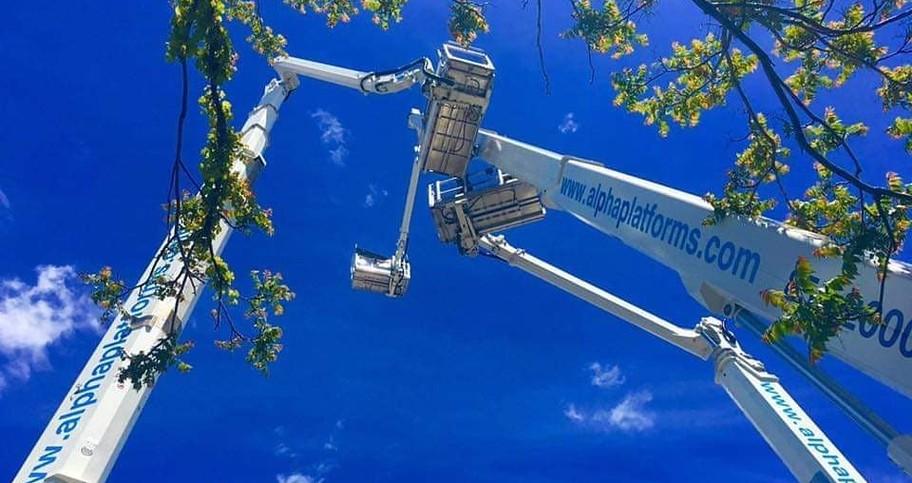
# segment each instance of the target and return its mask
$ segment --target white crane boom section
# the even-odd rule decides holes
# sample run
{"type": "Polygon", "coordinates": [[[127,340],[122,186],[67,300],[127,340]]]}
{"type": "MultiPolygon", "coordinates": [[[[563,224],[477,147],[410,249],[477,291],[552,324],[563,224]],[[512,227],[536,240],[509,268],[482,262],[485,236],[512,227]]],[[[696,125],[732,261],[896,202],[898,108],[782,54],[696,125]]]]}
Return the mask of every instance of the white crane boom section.
{"type": "Polygon", "coordinates": [[[706,343],[702,336],[691,329],[685,329],[669,322],[592,284],[541,260],[529,254],[524,250],[512,247],[503,239],[487,235],[479,238],[479,246],[510,264],[551,284],[631,324],[636,326],[669,343],[704,360],[708,358],[712,350],[706,343]]]}
{"type": "Polygon", "coordinates": [[[288,56],[282,56],[272,60],[272,65],[280,74],[283,81],[292,89],[296,88],[298,84],[297,76],[301,76],[354,89],[366,94],[390,94],[409,89],[416,84],[422,84],[429,78],[434,77],[430,60],[426,58],[419,59],[399,68],[387,71],[365,72],[288,56]]]}
{"type": "MultiPolygon", "coordinates": [[[[797,258],[808,258],[821,280],[840,272],[841,260],[816,258],[812,253],[826,241],[820,236],[765,219],[756,222],[733,217],[713,226],[704,226],[704,221],[712,215],[712,206],[697,196],[609,169],[600,164],[565,156],[508,138],[490,131],[480,130],[478,135],[479,157],[539,189],[544,202],[548,207],[568,212],[578,219],[642,252],[677,272],[691,295],[715,314],[731,315],[743,310],[769,321],[777,318],[777,310],[762,301],[761,292],[766,289],[782,289],[788,283],[797,258]]],[[[891,261],[884,296],[884,323],[876,326],[846,320],[842,333],[829,342],[828,349],[832,354],[881,382],[912,398],[912,296],[912,268],[907,264],[891,261]]],[[[875,266],[863,263],[856,282],[866,300],[878,300],[880,285],[875,266]]]]}
{"type": "MultiPolygon", "coordinates": [[[[174,297],[158,298],[153,278],[160,277],[175,280],[184,268],[175,236],[168,236],[137,283],[140,288],[132,291],[124,302],[130,317],[116,317],[14,479],[16,483],[45,481],[76,482],[105,482],[153,387],[144,386],[138,390],[116,381],[122,354],[146,353],[167,335],[179,336],[204,287],[197,283],[183,287],[179,304],[174,297]]],[[[253,109],[241,130],[242,157],[233,161],[232,170],[252,183],[265,164],[262,154],[268,144],[269,134],[278,116],[278,111],[290,92],[299,85],[298,74],[358,90],[363,93],[385,94],[399,92],[427,79],[430,71],[429,59],[420,59],[401,68],[383,72],[362,72],[286,56],[276,59],[272,64],[282,79],[269,82],[258,104],[253,109]]],[[[232,231],[231,226],[222,220],[219,233],[213,242],[214,254],[221,253],[232,231]]],[[[410,218],[411,207],[406,208],[410,218]]]]}
{"type": "MultiPolygon", "coordinates": [[[[121,365],[121,354],[134,354],[148,351],[170,333],[179,334],[203,291],[203,286],[187,284],[182,291],[182,302],[177,305],[174,297],[159,298],[156,294],[155,276],[176,280],[183,268],[177,240],[169,235],[139,280],[140,288],[131,292],[124,305],[130,317],[119,316],[114,320],[14,479],[14,482],[58,481],[71,483],[105,481],[116,459],[154,386],[144,386],[138,390],[117,381],[118,369],[121,365]]],[[[260,101],[250,114],[241,132],[244,156],[235,160],[232,169],[252,182],[263,166],[262,152],[268,142],[268,135],[278,115],[278,111],[288,93],[280,81],[271,81],[260,101]]],[[[221,229],[214,242],[214,252],[220,255],[233,229],[223,221],[221,229]]]]}
{"type": "Polygon", "coordinates": [[[282,56],[273,60],[272,65],[283,76],[283,81],[296,83],[298,74],[321,81],[358,90],[362,89],[361,82],[369,73],[294,57],[282,56]]]}

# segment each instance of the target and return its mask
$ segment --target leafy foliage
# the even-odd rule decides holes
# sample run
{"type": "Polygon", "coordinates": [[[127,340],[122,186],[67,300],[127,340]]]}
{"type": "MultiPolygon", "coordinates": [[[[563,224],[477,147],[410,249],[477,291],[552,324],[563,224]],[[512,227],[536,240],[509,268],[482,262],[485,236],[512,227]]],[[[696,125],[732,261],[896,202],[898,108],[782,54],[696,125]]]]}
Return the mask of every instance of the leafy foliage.
{"type": "Polygon", "coordinates": [[[619,2],[611,0],[604,1],[601,10],[592,6],[591,0],[572,0],[573,11],[572,15],[573,25],[569,30],[563,33],[563,37],[569,39],[582,39],[586,44],[588,49],[600,53],[610,53],[612,57],[616,59],[633,52],[636,46],[644,46],[648,44],[648,36],[637,31],[637,25],[630,19],[635,15],[649,9],[654,2],[650,0],[645,0],[637,2],[628,2],[626,8],[622,7],[619,2]]]}
{"type": "MultiPolygon", "coordinates": [[[[905,238],[909,228],[907,206],[891,207],[888,200],[880,199],[880,206],[871,203],[856,211],[859,201],[844,183],[835,182],[831,171],[817,164],[818,182],[807,191],[804,200],[795,200],[789,223],[827,236],[827,243],[816,250],[815,255],[819,257],[842,257],[842,271],[817,287],[809,261],[803,258],[798,261],[792,278],[784,291],[768,290],[764,292],[764,301],[782,310],[782,316],[775,321],[766,335],[767,340],[774,341],[789,333],[802,335],[808,341],[810,360],[817,360],[824,353],[827,340],[836,335],[843,322],[853,320],[874,323],[879,321],[879,315],[870,305],[866,305],[859,292],[852,284],[859,274],[858,265],[867,258],[886,263],[895,251],[895,240],[905,238]]],[[[895,174],[889,173],[888,184],[898,192],[910,192],[895,174]]]]}
{"type": "Polygon", "coordinates": [[[372,21],[383,30],[388,30],[393,23],[399,23],[402,19],[402,10],[407,2],[407,0],[362,0],[362,6],[373,14],[372,21]]]}
{"type": "MultiPolygon", "coordinates": [[[[899,107],[907,111],[912,107],[912,65],[901,65],[894,68],[882,67],[883,75],[882,84],[877,93],[881,99],[884,110],[888,110],[899,107]]],[[[897,139],[905,139],[905,150],[912,155],[912,118],[896,117],[888,129],[888,134],[897,139]]]]}
{"type": "MultiPolygon", "coordinates": [[[[283,334],[282,329],[269,323],[269,314],[279,316],[284,313],[284,303],[293,300],[295,295],[282,281],[282,274],[272,274],[269,270],[262,272],[256,271],[251,272],[255,295],[248,300],[248,306],[244,316],[252,320],[256,333],[251,339],[251,346],[247,355],[247,361],[255,368],[267,375],[269,364],[276,361],[279,353],[283,347],[280,341],[283,334]]],[[[216,345],[223,349],[231,351],[235,350],[242,346],[245,340],[241,337],[235,336],[230,339],[216,341],[216,345]]]]}
{"type": "Polygon", "coordinates": [[[752,56],[743,56],[737,48],[728,53],[726,45],[711,33],[704,39],[693,39],[689,48],[677,43],[672,45],[673,56],[662,59],[652,67],[641,65],[636,70],[626,69],[612,76],[612,83],[617,93],[614,103],[632,112],[644,115],[646,125],[657,124],[661,136],[668,136],[670,121],[682,126],[697,126],[703,111],[723,104],[733,85],[746,75],[756,69],[756,58],[752,56]],[[666,74],[677,74],[676,78],[664,88],[653,85],[666,74]],[[723,51],[727,56],[727,62],[723,62],[723,51]]]}
{"type": "Polygon", "coordinates": [[[454,41],[465,46],[471,44],[476,40],[479,33],[485,33],[489,32],[489,26],[484,15],[484,6],[468,0],[455,0],[451,5],[451,15],[449,25],[449,30],[454,41]]]}
{"type": "MultiPolygon", "coordinates": [[[[167,214],[169,238],[155,262],[156,267],[166,258],[180,257],[181,269],[173,278],[150,275],[137,286],[127,289],[121,281],[114,279],[110,266],[82,277],[91,288],[93,300],[103,309],[102,319],[107,322],[132,316],[123,309],[124,299],[135,290],[151,291],[158,300],[174,304],[168,321],[160,321],[169,331],[150,351],[123,355],[127,363],[120,371],[119,378],[137,388],[153,383],[161,373],[173,367],[184,373],[192,368],[182,359],[193,346],[193,341],[178,343],[176,330],[181,324],[175,318],[188,290],[199,291],[205,283],[213,293],[214,307],[211,312],[216,329],[225,327],[229,336],[215,342],[217,347],[231,351],[248,345],[247,362],[265,375],[281,350],[282,328],[270,322],[272,317],[284,314],[284,304],[294,298],[294,294],[279,275],[266,270],[251,272],[252,294],[244,295],[235,285],[236,276],[230,264],[218,254],[217,241],[226,230],[233,229],[247,234],[257,231],[271,236],[274,232],[271,210],[260,206],[243,167],[249,160],[240,142],[240,134],[233,129],[232,107],[224,88],[236,73],[239,56],[232,42],[229,27],[232,23],[244,26],[248,33],[246,40],[255,52],[269,60],[283,54],[288,41],[268,25],[260,15],[256,2],[251,0],[172,0],[171,28],[165,52],[167,60],[181,65],[183,106],[178,120],[178,135],[167,214]],[[193,65],[206,84],[197,103],[209,126],[196,173],[192,173],[182,158],[183,126],[187,109],[188,64],[193,65]],[[248,304],[244,314],[254,332],[248,336],[233,321],[229,310],[243,301],[248,304]],[[187,182],[199,191],[194,195],[182,187],[187,182]]],[[[468,45],[489,28],[481,4],[459,0],[452,3],[450,28],[456,41],[468,45]]],[[[324,15],[329,28],[349,21],[360,12],[353,0],[284,0],[288,5],[301,13],[324,15]]],[[[402,19],[402,11],[408,0],[362,0],[360,4],[378,27],[385,30],[402,19]]]]}
{"type": "Polygon", "coordinates": [[[851,285],[852,277],[844,273],[830,279],[818,287],[813,278],[814,271],[806,258],[801,257],[796,263],[794,274],[784,291],[774,290],[767,290],[761,293],[765,302],[782,310],[782,314],[763,336],[767,342],[774,342],[789,334],[800,334],[808,344],[810,361],[814,362],[821,358],[825,351],[827,341],[838,334],[841,324],[829,324],[818,327],[808,324],[808,321],[825,319],[847,321],[851,320],[875,323],[877,319],[874,309],[866,305],[859,291],[851,285]]]}
{"type": "Polygon", "coordinates": [[[193,368],[180,358],[193,347],[193,342],[176,343],[177,336],[172,334],[161,339],[146,353],[141,351],[135,354],[122,356],[128,361],[127,365],[121,368],[118,374],[118,382],[122,383],[129,381],[134,389],[138,390],[145,386],[154,385],[158,375],[175,366],[180,373],[187,373],[193,368]]]}
{"type": "MultiPolygon", "coordinates": [[[[908,64],[912,11],[905,2],[855,1],[837,5],[834,0],[688,0],[709,19],[710,32],[698,39],[673,44],[669,55],[635,68],[624,68],[611,76],[616,105],[640,116],[662,136],[669,135],[671,126],[697,127],[705,112],[724,105],[734,96],[746,112],[746,143],[735,159],[721,193],[706,195],[715,212],[705,223],[714,224],[729,216],[759,217],[783,201],[788,209],[788,224],[825,235],[828,241],[815,252],[816,257],[842,257],[842,272],[818,283],[808,259],[797,260],[793,279],[784,290],[767,289],[763,299],[783,312],[765,337],[772,342],[789,333],[806,338],[811,360],[817,360],[845,320],[880,319],[854,286],[860,263],[877,263],[884,281],[888,259],[900,249],[910,227],[907,210],[912,202],[912,188],[890,172],[883,187],[868,183],[851,143],[869,132],[863,123],[842,121],[831,106],[817,112],[814,103],[824,90],[841,88],[862,70],[881,79],[876,92],[886,112],[900,111],[884,134],[904,141],[906,151],[912,152],[912,65],[908,64]],[[813,163],[819,179],[797,199],[789,196],[782,178],[790,171],[790,160],[813,163]],[[767,116],[755,109],[744,79],[760,72],[783,113],[767,116]],[[797,144],[802,156],[793,156],[785,142],[797,144]],[[783,119],[782,126],[773,126],[768,119],[783,119]],[[892,38],[895,46],[880,43],[892,38]]],[[[174,302],[173,318],[186,292],[208,283],[214,298],[213,318],[216,328],[227,327],[228,337],[215,342],[218,347],[232,351],[248,345],[247,361],[264,375],[281,350],[282,329],[269,319],[284,313],[284,304],[295,296],[278,275],[267,270],[251,272],[253,293],[244,296],[236,286],[234,270],[215,250],[215,242],[226,229],[273,234],[271,211],[260,206],[240,164],[248,160],[233,127],[232,107],[224,89],[237,70],[238,56],[229,32],[231,23],[245,27],[249,45],[267,60],[284,53],[287,41],[266,24],[253,0],[171,0],[174,10],[165,58],[181,66],[183,107],[178,120],[178,135],[167,215],[169,239],[159,258],[178,254],[183,268],[173,279],[152,275],[130,290],[106,268],[83,276],[106,321],[128,316],[121,303],[131,290],[154,287],[157,298],[174,302]],[[210,126],[195,172],[184,163],[182,141],[187,102],[188,65],[192,65],[206,83],[198,103],[210,126]],[[244,301],[253,336],[246,336],[234,323],[228,310],[244,301]],[[182,186],[188,183],[199,191],[193,196],[182,186]]],[[[657,0],[603,0],[598,7],[590,0],[571,0],[570,26],[560,36],[582,41],[587,50],[619,59],[650,42],[637,23],[658,8],[657,0]]],[[[351,21],[362,9],[371,14],[373,23],[385,30],[402,19],[405,0],[283,0],[300,13],[323,15],[329,28],[351,21]]],[[[173,331],[147,353],[129,354],[119,376],[137,387],[151,383],[167,368],[190,369],[183,359],[193,342],[179,343],[173,331]]],[[[467,46],[489,30],[484,4],[466,0],[451,0],[449,29],[454,41],[467,46]]]]}
{"type": "Polygon", "coordinates": [[[285,0],[285,2],[302,13],[312,12],[325,15],[327,20],[327,26],[332,28],[341,23],[346,23],[350,21],[352,17],[358,14],[358,10],[351,0],[285,0]]]}
{"type": "MultiPolygon", "coordinates": [[[[655,64],[623,69],[612,75],[616,105],[644,117],[645,124],[657,126],[660,136],[668,136],[671,124],[694,128],[706,111],[724,104],[731,96],[740,100],[746,114],[746,147],[737,155],[721,194],[706,195],[715,212],[705,223],[714,224],[729,216],[759,217],[783,201],[790,212],[786,223],[827,236],[829,241],[815,253],[819,256],[842,257],[842,271],[833,277],[814,284],[808,260],[798,260],[795,278],[786,290],[763,292],[767,302],[783,311],[766,337],[771,342],[791,333],[806,338],[812,361],[822,356],[826,343],[848,319],[881,317],[865,304],[854,285],[860,263],[874,263],[880,268],[881,286],[887,274],[887,261],[900,249],[909,229],[907,210],[912,201],[912,191],[894,174],[888,172],[885,186],[872,185],[863,179],[863,166],[849,142],[868,134],[869,128],[861,122],[843,122],[832,106],[816,112],[812,106],[822,90],[841,88],[862,70],[882,79],[877,92],[885,110],[912,108],[912,66],[906,64],[912,37],[912,10],[903,2],[856,1],[843,4],[829,0],[725,0],[689,0],[712,24],[706,37],[672,45],[670,56],[658,59],[655,64]],[[799,160],[808,159],[817,169],[819,181],[798,198],[789,197],[783,178],[790,170],[791,151],[784,143],[783,135],[791,137],[803,153],[799,160]],[[766,115],[757,111],[743,80],[757,71],[762,72],[767,88],[774,94],[784,115],[782,128],[771,126],[766,115]],[[899,40],[892,48],[879,42],[881,38],[899,40]],[[665,85],[659,83],[667,76],[674,76],[665,85]],[[787,67],[775,63],[774,56],[782,60],[787,67]]],[[[572,1],[574,27],[563,36],[583,40],[589,49],[619,58],[646,43],[646,36],[638,31],[636,22],[657,8],[655,0],[604,1],[601,11],[585,0],[572,1]]],[[[905,141],[905,149],[912,154],[912,116],[897,116],[885,134],[905,141]]]]}
{"type": "Polygon", "coordinates": [[[713,216],[703,222],[708,225],[714,224],[731,215],[746,215],[750,217],[758,217],[775,206],[776,202],[775,198],[765,198],[760,195],[759,188],[763,183],[778,182],[779,178],[788,173],[789,167],[783,160],[790,155],[790,150],[782,146],[781,137],[769,128],[765,116],[758,113],[749,122],[748,146],[737,156],[734,167],[728,171],[728,179],[724,188],[725,195],[720,198],[708,193],[705,198],[714,208],[713,216]]]}
{"type": "Polygon", "coordinates": [[[122,308],[123,304],[122,296],[125,286],[123,281],[114,279],[111,267],[105,266],[100,269],[97,273],[85,274],[79,275],[83,282],[90,286],[90,295],[93,302],[102,309],[102,313],[100,317],[101,322],[107,324],[111,322],[119,315],[123,312],[122,308]]]}

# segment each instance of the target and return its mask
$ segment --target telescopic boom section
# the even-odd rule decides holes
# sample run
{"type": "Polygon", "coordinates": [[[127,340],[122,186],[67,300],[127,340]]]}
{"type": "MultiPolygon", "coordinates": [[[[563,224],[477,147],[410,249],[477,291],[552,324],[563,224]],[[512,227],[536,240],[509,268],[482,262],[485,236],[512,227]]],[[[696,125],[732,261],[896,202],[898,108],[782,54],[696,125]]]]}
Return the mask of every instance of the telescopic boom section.
{"type": "MultiPolygon", "coordinates": [[[[761,334],[778,313],[761,299],[762,290],[785,288],[798,257],[809,259],[822,280],[840,272],[841,260],[821,259],[812,255],[825,241],[823,237],[766,219],[756,221],[734,217],[708,227],[704,222],[713,215],[713,208],[700,197],[606,168],[600,163],[566,156],[483,129],[477,138],[477,156],[536,188],[545,206],[565,212],[676,270],[691,296],[713,313],[734,319],[756,334],[761,334]]],[[[912,322],[904,314],[912,314],[912,266],[891,260],[884,296],[884,322],[877,327],[846,320],[840,333],[828,343],[828,350],[835,356],[907,396],[912,396],[912,322]]],[[[886,447],[890,458],[912,476],[912,437],[900,434],[820,370],[811,367],[783,340],[773,348],[861,426],[886,447]]],[[[881,288],[876,266],[869,262],[861,265],[858,286],[867,300],[878,300],[881,288]]]]}
{"type": "Polygon", "coordinates": [[[365,94],[389,94],[406,90],[417,84],[423,85],[425,81],[434,77],[430,59],[425,58],[419,59],[400,68],[387,71],[369,72],[364,72],[293,57],[283,56],[273,60],[272,65],[282,76],[284,82],[293,87],[297,87],[297,76],[303,76],[357,90],[365,94]]]}
{"type": "MultiPolygon", "coordinates": [[[[352,80],[360,75],[364,82],[357,82],[363,92],[379,89],[383,93],[400,90],[420,81],[427,101],[425,113],[412,108],[408,125],[418,133],[418,141],[410,175],[403,214],[394,255],[388,257],[355,247],[351,265],[352,288],[398,297],[405,295],[411,275],[411,268],[407,258],[408,238],[419,178],[422,172],[433,172],[463,177],[474,150],[474,142],[491,95],[494,72],[494,65],[482,51],[447,43],[438,51],[439,61],[434,71],[429,60],[423,59],[393,71],[369,74],[348,71],[332,74],[339,84],[353,86],[352,80]]],[[[295,67],[300,72],[307,70],[295,67]]]]}
{"type": "MultiPolygon", "coordinates": [[[[778,310],[763,301],[761,294],[766,289],[783,289],[789,282],[796,261],[801,256],[811,261],[817,276],[824,280],[840,273],[842,260],[816,257],[813,252],[826,242],[824,237],[767,219],[756,221],[732,217],[709,227],[703,223],[714,214],[712,207],[700,197],[607,168],[599,163],[562,155],[482,129],[477,138],[478,157],[537,188],[546,206],[567,212],[587,224],[622,241],[676,271],[690,294],[714,314],[730,316],[736,312],[747,313],[768,321],[778,318],[778,310]]],[[[829,352],[870,376],[907,396],[912,396],[912,266],[891,260],[884,293],[884,322],[876,326],[846,320],[842,331],[827,344],[829,352]]],[[[874,263],[862,263],[856,283],[866,300],[877,302],[880,294],[880,280],[874,263]]]]}
{"type": "MultiPolygon", "coordinates": [[[[174,297],[158,298],[154,278],[177,279],[183,268],[177,240],[184,233],[172,233],[160,247],[138,283],[139,288],[129,294],[125,306],[131,317],[118,316],[110,326],[14,479],[16,483],[50,481],[76,483],[105,481],[154,386],[144,386],[138,390],[117,381],[118,368],[122,366],[121,354],[147,353],[163,338],[171,334],[179,336],[204,287],[198,284],[184,287],[181,303],[177,304],[174,297]]],[[[232,169],[252,182],[265,164],[262,153],[268,143],[268,135],[289,92],[281,81],[274,80],[267,87],[259,103],[250,114],[241,132],[243,155],[234,161],[232,169]]],[[[232,231],[231,226],[222,221],[221,229],[213,243],[214,254],[220,254],[232,231]]]]}
{"type": "Polygon", "coordinates": [[[481,250],[600,308],[701,359],[713,359],[715,366],[715,381],[722,386],[788,468],[797,480],[803,482],[861,482],[866,481],[847,459],[780,384],[777,377],[767,372],[761,363],[742,351],[732,333],[725,328],[722,322],[714,318],[705,318],[693,329],[684,329],[664,320],[597,287],[512,246],[502,237],[487,235],[478,239],[481,250]]]}
{"type": "MultiPolygon", "coordinates": [[[[140,288],[129,295],[125,304],[131,316],[127,319],[119,318],[114,321],[15,478],[16,482],[58,481],[73,482],[98,482],[106,479],[152,389],[151,385],[135,390],[116,381],[121,354],[147,352],[165,336],[179,333],[204,289],[200,284],[184,287],[179,305],[173,297],[158,299],[153,281],[157,277],[176,278],[183,268],[177,239],[185,235],[178,231],[167,238],[140,279],[140,288]]],[[[299,85],[299,75],[369,93],[381,94],[394,93],[431,80],[446,85],[449,81],[436,78],[429,60],[420,59],[401,68],[383,72],[363,72],[286,56],[273,60],[273,66],[282,78],[269,83],[259,103],[250,114],[241,132],[242,155],[231,168],[252,182],[265,164],[262,154],[268,143],[268,135],[288,94],[299,85]]],[[[229,224],[222,222],[222,228],[213,243],[214,254],[220,254],[232,230],[229,224]]],[[[407,283],[407,269],[403,277],[407,283]]]]}

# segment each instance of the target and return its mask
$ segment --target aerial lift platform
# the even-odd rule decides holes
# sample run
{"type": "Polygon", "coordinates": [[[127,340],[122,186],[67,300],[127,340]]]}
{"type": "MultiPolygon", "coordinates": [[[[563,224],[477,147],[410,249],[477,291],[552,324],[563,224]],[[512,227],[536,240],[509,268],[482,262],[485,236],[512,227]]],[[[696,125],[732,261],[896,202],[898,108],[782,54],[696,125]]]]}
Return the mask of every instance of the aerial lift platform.
{"type": "MultiPolygon", "coordinates": [[[[419,85],[427,101],[423,111],[412,109],[408,122],[418,138],[395,252],[389,257],[356,247],[351,266],[352,287],[398,298],[406,293],[412,276],[407,254],[410,222],[421,174],[449,176],[428,187],[428,202],[441,241],[454,244],[462,255],[488,254],[590,303],[701,359],[714,361],[714,376],[799,481],[865,481],[854,467],[763,365],[740,348],[733,333],[719,317],[736,322],[759,334],[777,314],[760,299],[759,290],[785,286],[797,256],[808,256],[826,241],[823,237],[764,219],[731,218],[711,228],[701,225],[713,209],[699,197],[610,169],[596,162],[563,155],[481,128],[493,91],[495,66],[485,52],[448,43],[439,50],[437,66],[427,57],[390,71],[364,72],[291,57],[279,57],[272,62],[279,78],[271,81],[241,131],[244,149],[232,168],[252,182],[265,164],[263,152],[282,103],[305,77],[347,87],[365,94],[391,94],[419,85]],[[544,219],[547,210],[563,211],[676,270],[692,296],[714,316],[706,316],[693,328],[682,328],[510,245],[500,232],[544,219]],[[473,158],[488,163],[481,176],[466,172],[473,158]]],[[[154,386],[134,390],[116,381],[120,355],[146,351],[168,333],[179,333],[203,290],[198,286],[186,289],[180,305],[172,297],[156,298],[151,290],[135,290],[125,302],[131,317],[115,319],[13,481],[104,482],[154,386]]],[[[891,260],[884,301],[885,323],[873,328],[851,321],[828,348],[832,354],[908,397],[912,391],[912,267],[891,260]]],[[[773,348],[883,445],[892,460],[912,475],[912,438],[900,434],[820,370],[807,364],[785,340],[773,348]]],[[[174,238],[170,233],[140,280],[180,273],[174,238]]],[[[869,263],[861,269],[861,291],[868,300],[877,299],[876,267],[869,263]]],[[[815,260],[814,269],[824,278],[838,272],[838,260],[815,260]]],[[[232,230],[226,223],[214,245],[220,254],[232,230]]]]}

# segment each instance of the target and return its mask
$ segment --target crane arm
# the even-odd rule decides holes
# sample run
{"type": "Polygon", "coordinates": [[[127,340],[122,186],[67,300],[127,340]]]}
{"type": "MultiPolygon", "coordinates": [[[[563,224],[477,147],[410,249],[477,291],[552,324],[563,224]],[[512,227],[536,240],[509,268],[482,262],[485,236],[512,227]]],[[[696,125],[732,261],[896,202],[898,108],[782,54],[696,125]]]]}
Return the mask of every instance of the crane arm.
{"type": "MultiPolygon", "coordinates": [[[[181,332],[203,290],[199,284],[186,287],[180,295],[182,303],[176,305],[174,296],[159,298],[154,280],[158,277],[176,278],[184,267],[179,253],[178,240],[185,234],[171,232],[158,250],[140,279],[139,288],[131,292],[124,305],[130,316],[118,316],[111,324],[14,479],[16,483],[49,481],[73,483],[104,482],[108,476],[154,386],[147,385],[137,390],[116,380],[122,354],[146,353],[164,337],[181,332]]],[[[290,91],[281,81],[274,80],[266,86],[263,96],[250,114],[241,131],[242,155],[233,161],[232,170],[252,183],[265,165],[262,153],[268,143],[269,133],[278,116],[278,111],[290,91]]],[[[231,226],[223,221],[222,226],[212,244],[216,255],[221,253],[232,231],[231,226]]]]}
{"type": "Polygon", "coordinates": [[[605,291],[511,245],[501,236],[484,235],[478,241],[479,247],[484,252],[600,308],[701,359],[713,359],[715,367],[715,378],[785,464],[799,482],[864,482],[864,478],[781,385],[777,377],[767,372],[761,363],[744,352],[720,320],[711,317],[705,318],[693,329],[684,329],[605,291]]]}
{"type": "MultiPolygon", "coordinates": [[[[713,208],[700,197],[607,168],[599,163],[562,155],[485,130],[480,130],[476,142],[479,157],[538,189],[546,207],[567,212],[589,225],[624,242],[677,272],[691,296],[713,313],[728,316],[737,312],[750,314],[768,321],[778,317],[778,310],[765,303],[760,294],[765,289],[783,289],[790,279],[796,261],[800,256],[811,260],[817,276],[824,280],[841,272],[841,260],[815,258],[814,251],[826,242],[826,238],[766,219],[754,220],[732,217],[712,226],[705,226],[704,221],[713,215],[713,208]]],[[[829,352],[877,380],[912,398],[912,296],[912,266],[891,260],[884,295],[884,322],[878,326],[846,320],[841,333],[827,344],[829,352]]],[[[880,288],[876,265],[862,263],[856,283],[866,300],[878,301],[880,288]]]]}
{"type": "MultiPolygon", "coordinates": [[[[705,226],[703,222],[712,215],[712,207],[699,197],[609,169],[598,163],[562,155],[485,130],[480,130],[477,140],[477,156],[538,189],[543,204],[550,208],[565,211],[589,225],[620,240],[677,271],[689,292],[696,300],[714,313],[731,318],[757,335],[761,335],[777,313],[761,300],[760,294],[764,289],[785,287],[791,276],[791,269],[799,256],[814,260],[815,269],[821,277],[834,276],[840,269],[841,261],[812,257],[814,250],[826,241],[823,237],[764,219],[756,221],[733,217],[713,226],[705,226]]],[[[827,345],[830,352],[868,375],[908,396],[912,395],[912,323],[903,316],[912,312],[912,267],[891,260],[884,299],[885,321],[877,327],[846,320],[840,334],[827,345]]],[[[890,458],[908,473],[912,475],[912,437],[901,434],[820,370],[811,366],[785,341],[779,341],[772,348],[832,400],[852,419],[884,445],[890,458]]],[[[863,263],[858,283],[867,300],[877,300],[880,288],[876,266],[863,263]]]]}
{"type": "Polygon", "coordinates": [[[427,58],[421,58],[399,68],[385,71],[365,72],[288,56],[282,56],[272,60],[272,65],[280,74],[284,82],[293,88],[297,87],[298,76],[303,76],[357,90],[365,94],[387,94],[396,93],[410,88],[416,84],[422,85],[429,80],[435,80],[447,84],[452,84],[450,80],[437,76],[434,72],[431,60],[427,58]]]}
{"type": "Polygon", "coordinates": [[[524,250],[513,247],[501,236],[486,235],[478,239],[479,248],[486,252],[573,295],[610,313],[695,356],[705,359],[709,357],[711,350],[700,335],[691,330],[683,329],[660,318],[592,284],[580,279],[529,254],[524,250]]]}

